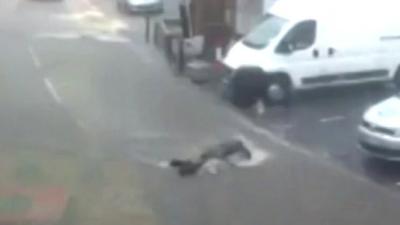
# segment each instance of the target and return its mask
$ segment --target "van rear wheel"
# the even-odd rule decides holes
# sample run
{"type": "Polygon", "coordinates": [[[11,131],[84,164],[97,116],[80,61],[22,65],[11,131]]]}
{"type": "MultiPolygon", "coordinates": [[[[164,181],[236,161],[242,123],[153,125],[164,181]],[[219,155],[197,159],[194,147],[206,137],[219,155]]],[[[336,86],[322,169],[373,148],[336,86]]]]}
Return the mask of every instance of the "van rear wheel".
{"type": "Polygon", "coordinates": [[[266,105],[275,105],[288,104],[291,94],[291,87],[290,82],[288,76],[281,74],[279,75],[270,76],[264,89],[263,99],[266,105]]]}

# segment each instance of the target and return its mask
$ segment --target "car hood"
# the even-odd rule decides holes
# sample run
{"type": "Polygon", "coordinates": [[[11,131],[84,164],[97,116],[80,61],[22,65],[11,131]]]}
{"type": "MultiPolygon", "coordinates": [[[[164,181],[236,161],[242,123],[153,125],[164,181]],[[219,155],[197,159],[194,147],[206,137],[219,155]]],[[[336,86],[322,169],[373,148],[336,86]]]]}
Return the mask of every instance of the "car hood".
{"type": "Polygon", "coordinates": [[[262,50],[258,49],[253,49],[243,44],[242,41],[240,41],[234,45],[228,52],[228,53],[225,58],[224,57],[223,63],[230,68],[235,70],[241,67],[246,66],[255,66],[262,67],[262,58],[265,62],[265,56],[263,57],[262,50]]]}
{"type": "Polygon", "coordinates": [[[145,5],[158,3],[161,0],[128,0],[128,2],[132,5],[145,5]]]}
{"type": "Polygon", "coordinates": [[[394,96],[379,103],[373,106],[365,113],[364,118],[367,121],[377,125],[389,128],[400,129],[400,97],[396,96],[394,96]]]}

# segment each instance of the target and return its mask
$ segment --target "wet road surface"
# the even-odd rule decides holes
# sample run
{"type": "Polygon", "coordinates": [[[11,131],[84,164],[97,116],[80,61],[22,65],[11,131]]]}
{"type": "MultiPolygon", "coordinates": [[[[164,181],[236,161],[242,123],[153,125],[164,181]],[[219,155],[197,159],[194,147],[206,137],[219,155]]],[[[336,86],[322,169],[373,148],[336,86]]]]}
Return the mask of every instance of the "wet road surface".
{"type": "MultiPolygon", "coordinates": [[[[143,40],[143,18],[120,15],[111,1],[99,0],[37,1],[0,1],[1,28],[0,45],[3,52],[0,56],[1,103],[0,126],[0,188],[8,190],[40,190],[50,187],[60,188],[69,199],[68,203],[59,202],[57,206],[65,209],[60,220],[62,224],[219,224],[361,224],[397,224],[399,200],[396,194],[365,178],[332,163],[313,148],[300,148],[276,137],[279,132],[272,132],[247,118],[220,99],[195,87],[187,80],[174,76],[161,54],[143,40]],[[266,153],[266,158],[260,166],[245,168],[226,168],[217,175],[200,175],[190,179],[181,179],[173,171],[158,167],[157,163],[166,159],[191,157],[200,153],[203,147],[238,135],[242,136],[266,153]]],[[[301,105],[296,115],[302,116],[301,105]]],[[[290,135],[284,139],[292,140],[290,135]]]]}
{"type": "Polygon", "coordinates": [[[255,124],[262,126],[286,141],[291,145],[300,147],[337,163],[345,168],[391,189],[398,190],[398,184],[400,180],[400,164],[393,162],[387,162],[371,158],[359,149],[357,138],[357,129],[364,113],[369,107],[395,94],[395,89],[389,84],[373,84],[369,85],[334,88],[323,90],[310,91],[298,94],[290,107],[277,107],[267,108],[264,115],[257,115],[253,109],[243,113],[253,120],[255,124]]]}

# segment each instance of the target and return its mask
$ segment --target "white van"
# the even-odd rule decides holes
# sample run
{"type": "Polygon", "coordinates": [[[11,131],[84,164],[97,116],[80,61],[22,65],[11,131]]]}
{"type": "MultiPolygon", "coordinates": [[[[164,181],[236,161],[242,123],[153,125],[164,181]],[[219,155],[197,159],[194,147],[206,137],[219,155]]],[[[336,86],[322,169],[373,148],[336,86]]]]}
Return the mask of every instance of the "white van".
{"type": "Polygon", "coordinates": [[[381,81],[394,81],[396,85],[400,85],[400,13],[397,12],[400,2],[389,0],[372,1],[363,0],[278,0],[266,14],[264,20],[229,50],[223,62],[227,67],[236,72],[230,81],[233,100],[246,101],[253,101],[256,94],[261,94],[267,102],[278,103],[284,102],[289,98],[293,91],[321,87],[381,81]],[[258,89],[249,92],[249,88],[258,89]]]}

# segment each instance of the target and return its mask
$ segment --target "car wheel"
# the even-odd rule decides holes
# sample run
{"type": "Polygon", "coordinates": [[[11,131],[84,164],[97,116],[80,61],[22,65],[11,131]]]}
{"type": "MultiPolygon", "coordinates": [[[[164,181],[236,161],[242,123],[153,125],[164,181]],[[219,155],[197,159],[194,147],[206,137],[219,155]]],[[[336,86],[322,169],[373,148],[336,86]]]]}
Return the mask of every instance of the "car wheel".
{"type": "Polygon", "coordinates": [[[233,104],[241,108],[248,108],[252,106],[256,103],[258,97],[260,97],[258,93],[259,93],[259,88],[256,86],[260,83],[256,80],[254,75],[260,76],[260,72],[255,73],[250,70],[238,70],[233,76],[233,77],[226,81],[223,92],[223,96],[227,99],[233,104]]]}
{"type": "Polygon", "coordinates": [[[276,74],[278,75],[274,75],[270,76],[267,80],[267,84],[265,86],[263,96],[264,103],[268,105],[277,105],[286,104],[288,103],[291,96],[291,88],[290,81],[287,75],[281,74],[276,74]]]}

